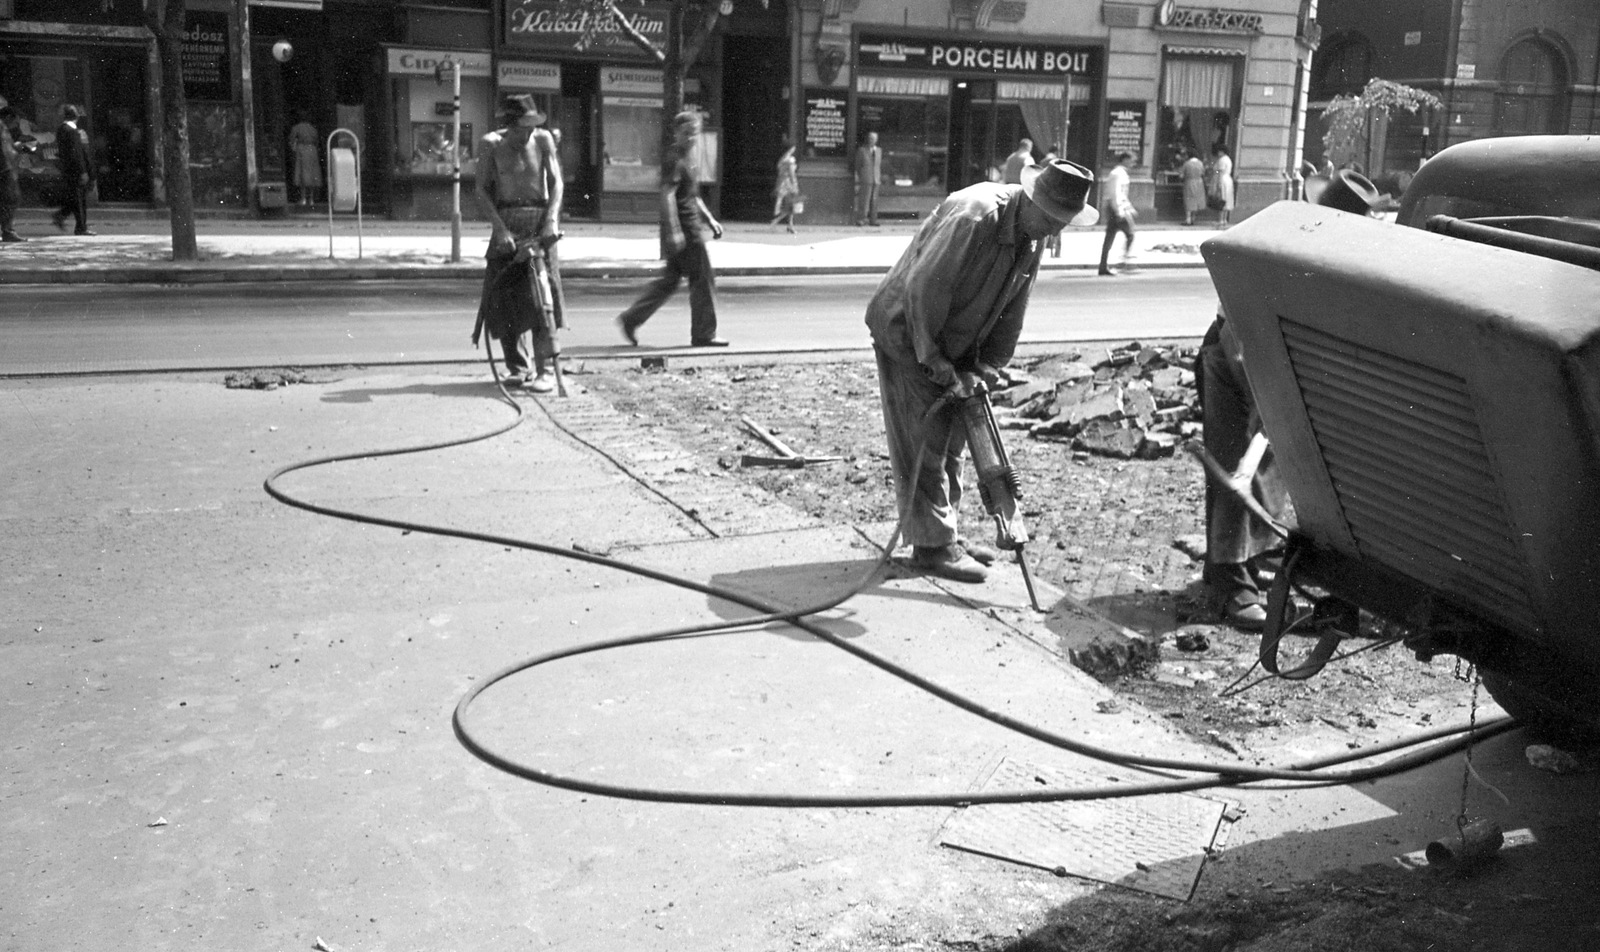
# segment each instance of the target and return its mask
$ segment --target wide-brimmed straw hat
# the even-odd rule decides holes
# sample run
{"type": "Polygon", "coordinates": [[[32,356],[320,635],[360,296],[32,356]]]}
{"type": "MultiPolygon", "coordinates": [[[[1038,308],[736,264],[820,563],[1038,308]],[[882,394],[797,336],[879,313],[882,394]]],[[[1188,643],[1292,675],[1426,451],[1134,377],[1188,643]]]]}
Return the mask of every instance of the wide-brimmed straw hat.
{"type": "Polygon", "coordinates": [[[1053,219],[1068,225],[1088,226],[1096,224],[1099,219],[1098,210],[1086,202],[1090,187],[1095,183],[1094,175],[1089,169],[1064,159],[1053,159],[1046,163],[1023,168],[1021,175],[1021,185],[1025,194],[1053,219]]]}

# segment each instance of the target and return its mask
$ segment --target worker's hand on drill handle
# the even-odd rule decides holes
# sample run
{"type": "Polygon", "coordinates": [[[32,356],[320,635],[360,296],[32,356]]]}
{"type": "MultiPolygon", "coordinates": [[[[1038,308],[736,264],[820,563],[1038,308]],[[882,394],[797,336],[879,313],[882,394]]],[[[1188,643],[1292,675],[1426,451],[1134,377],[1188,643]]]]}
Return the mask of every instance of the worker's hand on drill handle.
{"type": "Polygon", "coordinates": [[[555,245],[562,237],[562,232],[549,230],[543,232],[535,238],[516,243],[517,253],[516,260],[521,261],[529,260],[536,246],[540,251],[547,251],[555,245]]]}
{"type": "Polygon", "coordinates": [[[979,393],[1002,388],[1010,383],[1004,372],[989,365],[980,363],[974,371],[964,371],[955,369],[952,365],[945,365],[945,371],[942,375],[936,368],[929,368],[929,377],[946,388],[944,395],[948,400],[957,401],[965,400],[979,393]]]}

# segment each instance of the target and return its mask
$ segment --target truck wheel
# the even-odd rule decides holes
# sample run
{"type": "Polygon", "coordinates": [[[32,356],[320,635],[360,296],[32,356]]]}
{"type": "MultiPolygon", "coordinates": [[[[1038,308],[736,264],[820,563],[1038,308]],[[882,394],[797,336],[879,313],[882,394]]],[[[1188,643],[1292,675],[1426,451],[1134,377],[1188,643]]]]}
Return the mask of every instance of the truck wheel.
{"type": "MultiPolygon", "coordinates": [[[[1532,732],[1561,746],[1584,747],[1600,743],[1600,724],[1593,716],[1587,717],[1547,697],[1545,693],[1502,674],[1485,669],[1480,669],[1483,685],[1498,704],[1532,732]]],[[[1562,693],[1558,687],[1549,692],[1559,697],[1562,693]]]]}

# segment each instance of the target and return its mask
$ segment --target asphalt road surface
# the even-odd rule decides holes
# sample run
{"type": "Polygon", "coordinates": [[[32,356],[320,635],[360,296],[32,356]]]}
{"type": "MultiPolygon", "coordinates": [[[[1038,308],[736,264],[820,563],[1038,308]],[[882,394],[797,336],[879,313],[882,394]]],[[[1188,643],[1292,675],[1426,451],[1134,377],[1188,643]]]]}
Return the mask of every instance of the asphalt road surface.
{"type": "MultiPolygon", "coordinates": [[[[468,343],[479,297],[476,282],[413,280],[219,285],[14,286],[6,289],[0,311],[0,376],[361,364],[468,362],[479,358],[468,343]]],[[[1215,312],[1216,301],[1208,273],[1204,269],[1150,270],[1105,279],[1088,272],[1046,272],[1034,289],[1023,343],[1201,337],[1215,312]]],[[[876,275],[724,278],[718,281],[720,334],[733,342],[732,353],[751,354],[867,348],[870,343],[863,321],[865,305],[880,279],[876,275]]],[[[683,288],[641,331],[639,348],[624,345],[614,318],[639,293],[645,281],[568,281],[569,327],[562,335],[563,352],[572,357],[618,357],[679,350],[688,344],[687,290],[683,288]]]]}

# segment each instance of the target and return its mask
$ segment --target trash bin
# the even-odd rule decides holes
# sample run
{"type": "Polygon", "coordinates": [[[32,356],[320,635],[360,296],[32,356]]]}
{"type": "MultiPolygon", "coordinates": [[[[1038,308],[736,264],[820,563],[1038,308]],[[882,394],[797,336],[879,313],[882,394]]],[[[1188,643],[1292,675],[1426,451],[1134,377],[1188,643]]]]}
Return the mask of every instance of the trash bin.
{"type": "Polygon", "coordinates": [[[357,210],[359,188],[359,177],[354,150],[347,148],[334,148],[330,150],[329,175],[329,200],[332,211],[347,212],[357,210]]]}

